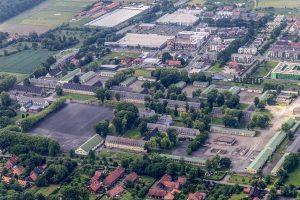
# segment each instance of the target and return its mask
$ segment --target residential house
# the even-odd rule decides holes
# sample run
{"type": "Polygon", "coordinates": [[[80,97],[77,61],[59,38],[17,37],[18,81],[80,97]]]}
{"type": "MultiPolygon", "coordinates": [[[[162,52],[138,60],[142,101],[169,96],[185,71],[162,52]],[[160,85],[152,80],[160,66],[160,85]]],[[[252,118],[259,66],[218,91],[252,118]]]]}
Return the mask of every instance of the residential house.
{"type": "Polygon", "coordinates": [[[89,190],[94,193],[97,193],[103,186],[103,184],[102,183],[98,181],[96,181],[92,182],[89,186],[89,190]]]}
{"type": "Polygon", "coordinates": [[[5,166],[6,166],[7,169],[10,169],[14,167],[17,163],[19,159],[17,156],[13,155],[12,157],[7,160],[9,161],[7,161],[5,166]]]}
{"type": "Polygon", "coordinates": [[[134,103],[142,103],[143,105],[145,97],[149,95],[145,94],[143,94],[131,92],[115,90],[110,90],[110,92],[111,96],[115,97],[117,93],[120,95],[120,99],[123,101],[134,103]]]}
{"type": "Polygon", "coordinates": [[[116,186],[112,189],[107,192],[107,195],[111,198],[117,197],[121,195],[121,194],[125,192],[124,188],[122,186],[118,185],[116,186]]]}
{"type": "Polygon", "coordinates": [[[190,109],[192,107],[197,110],[198,109],[200,109],[201,103],[196,102],[182,101],[177,100],[163,99],[159,99],[160,104],[161,103],[165,103],[163,102],[166,101],[168,102],[167,107],[172,109],[176,109],[174,108],[177,107],[178,111],[186,111],[187,106],[190,109]]]}
{"type": "Polygon", "coordinates": [[[22,166],[14,166],[12,169],[12,173],[15,175],[20,176],[25,172],[25,168],[22,166]]]}
{"type": "Polygon", "coordinates": [[[139,177],[136,172],[132,172],[124,179],[125,183],[126,181],[130,182],[134,182],[138,180],[139,178],[139,177]]]}
{"type": "Polygon", "coordinates": [[[189,193],[188,198],[188,200],[204,200],[205,194],[198,192],[194,192],[196,193],[189,193]]]}
{"type": "Polygon", "coordinates": [[[116,169],[110,173],[105,179],[103,183],[107,186],[109,187],[113,185],[117,181],[125,174],[125,169],[123,167],[119,166],[116,169]]]}

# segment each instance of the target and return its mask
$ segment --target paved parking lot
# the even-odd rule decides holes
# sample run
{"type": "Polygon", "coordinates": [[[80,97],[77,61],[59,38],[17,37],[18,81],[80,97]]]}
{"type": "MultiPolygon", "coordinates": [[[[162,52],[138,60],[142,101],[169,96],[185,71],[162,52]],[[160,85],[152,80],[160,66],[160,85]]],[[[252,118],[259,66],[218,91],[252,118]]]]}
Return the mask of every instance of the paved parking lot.
{"type": "Polygon", "coordinates": [[[40,123],[31,131],[32,134],[45,136],[56,139],[60,143],[62,151],[66,152],[81,145],[83,143],[95,133],[94,128],[95,124],[102,120],[112,120],[113,116],[113,109],[109,107],[86,105],[87,104],[69,103],[62,109],[56,112],[49,116],[40,123]]]}

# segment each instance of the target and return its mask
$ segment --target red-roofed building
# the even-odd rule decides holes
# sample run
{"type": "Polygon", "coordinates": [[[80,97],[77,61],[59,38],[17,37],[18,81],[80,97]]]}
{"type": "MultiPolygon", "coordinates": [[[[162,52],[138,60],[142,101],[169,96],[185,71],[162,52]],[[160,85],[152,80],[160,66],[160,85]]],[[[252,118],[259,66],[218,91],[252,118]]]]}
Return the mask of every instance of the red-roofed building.
{"type": "Polygon", "coordinates": [[[29,178],[31,181],[35,182],[38,178],[38,174],[36,172],[32,171],[31,172],[29,178]]]}
{"type": "Polygon", "coordinates": [[[12,178],[7,176],[2,176],[2,182],[6,183],[4,184],[9,184],[12,178]]]}
{"type": "Polygon", "coordinates": [[[22,180],[18,180],[18,183],[21,187],[26,188],[30,187],[30,183],[28,181],[22,180]]]}
{"type": "Polygon", "coordinates": [[[254,200],[260,200],[260,198],[256,197],[254,198],[252,199],[254,200]]]}
{"type": "Polygon", "coordinates": [[[138,177],[137,173],[133,172],[129,174],[124,180],[125,181],[135,182],[136,181],[139,179],[139,175],[138,177]]]}
{"type": "Polygon", "coordinates": [[[168,189],[168,190],[179,189],[180,188],[180,184],[178,182],[166,181],[162,181],[161,183],[162,187],[168,189]]]}
{"type": "Polygon", "coordinates": [[[188,196],[188,200],[203,200],[204,199],[204,195],[203,194],[199,192],[194,192],[196,193],[190,193],[188,196]]]}
{"type": "Polygon", "coordinates": [[[172,177],[170,175],[166,174],[160,179],[160,182],[165,181],[172,181],[172,177]]]}
{"type": "Polygon", "coordinates": [[[251,190],[251,187],[244,187],[243,190],[244,193],[249,194],[251,190]]]}
{"type": "Polygon", "coordinates": [[[115,197],[119,196],[120,195],[125,192],[124,188],[119,185],[116,186],[112,189],[107,192],[107,195],[112,198],[115,197]]]}
{"type": "Polygon", "coordinates": [[[11,169],[13,166],[17,164],[18,158],[17,156],[13,155],[6,163],[6,167],[7,169],[11,169]]]}
{"type": "Polygon", "coordinates": [[[176,60],[169,60],[165,63],[169,66],[174,67],[180,67],[182,63],[180,62],[182,61],[176,60]]]}
{"type": "Polygon", "coordinates": [[[126,170],[122,167],[120,166],[118,167],[105,178],[104,183],[106,186],[110,186],[112,185],[119,179],[124,175],[125,171],[126,170]]]}
{"type": "Polygon", "coordinates": [[[166,196],[167,192],[165,190],[159,189],[150,189],[148,193],[148,196],[152,198],[161,199],[162,199],[166,196]]]}
{"type": "Polygon", "coordinates": [[[100,179],[103,175],[103,174],[100,170],[96,170],[94,175],[91,179],[91,183],[97,181],[101,180],[100,179]]]}
{"type": "Polygon", "coordinates": [[[79,66],[80,60],[78,59],[73,58],[71,61],[71,63],[75,65],[75,66],[79,66]]]}
{"type": "Polygon", "coordinates": [[[174,200],[175,198],[174,194],[173,194],[170,192],[168,192],[166,196],[165,194],[164,200],[174,200]]]}
{"type": "Polygon", "coordinates": [[[177,182],[181,185],[183,185],[187,182],[187,178],[185,177],[178,177],[178,178],[177,182]]]}
{"type": "Polygon", "coordinates": [[[90,191],[94,193],[95,193],[99,190],[100,190],[103,185],[101,185],[103,184],[98,181],[95,181],[91,183],[89,187],[90,191]]]}
{"type": "Polygon", "coordinates": [[[12,173],[15,175],[19,176],[23,174],[25,172],[25,168],[22,166],[18,166],[20,167],[15,167],[12,169],[12,173]]]}

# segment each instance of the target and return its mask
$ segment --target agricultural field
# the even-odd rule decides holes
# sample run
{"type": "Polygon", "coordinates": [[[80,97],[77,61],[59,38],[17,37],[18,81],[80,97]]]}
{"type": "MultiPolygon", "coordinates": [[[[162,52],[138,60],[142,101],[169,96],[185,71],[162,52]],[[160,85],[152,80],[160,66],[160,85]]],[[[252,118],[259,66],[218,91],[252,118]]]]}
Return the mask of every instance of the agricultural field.
{"type": "Polygon", "coordinates": [[[83,1],[77,0],[46,0],[46,1],[31,9],[22,13],[19,15],[8,20],[0,25],[0,31],[15,32],[22,34],[27,34],[30,32],[44,33],[50,29],[60,25],[61,24],[70,20],[87,6],[97,1],[95,0],[87,0],[83,1]]]}
{"type": "Polygon", "coordinates": [[[0,57],[0,72],[5,72],[23,74],[28,74],[32,73],[37,66],[43,62],[50,56],[53,54],[46,50],[27,50],[12,55],[0,57]]]}
{"type": "Polygon", "coordinates": [[[283,8],[300,8],[300,1],[298,0],[285,0],[287,1],[279,0],[258,0],[258,7],[266,7],[283,8]]]}

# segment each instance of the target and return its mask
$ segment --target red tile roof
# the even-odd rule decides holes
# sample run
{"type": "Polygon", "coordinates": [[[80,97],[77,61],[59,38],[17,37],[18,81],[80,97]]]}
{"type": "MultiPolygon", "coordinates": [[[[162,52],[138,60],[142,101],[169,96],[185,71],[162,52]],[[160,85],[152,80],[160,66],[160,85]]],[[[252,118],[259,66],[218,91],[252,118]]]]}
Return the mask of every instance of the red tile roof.
{"type": "Polygon", "coordinates": [[[3,176],[2,177],[2,181],[7,184],[9,184],[11,180],[11,177],[3,176]]]}
{"type": "Polygon", "coordinates": [[[177,60],[168,60],[167,63],[167,65],[172,66],[181,66],[181,61],[177,60]]]}
{"type": "Polygon", "coordinates": [[[11,157],[6,163],[6,168],[9,169],[13,167],[17,162],[18,161],[18,157],[14,155],[14,156],[11,157]]]}
{"type": "Polygon", "coordinates": [[[180,185],[178,182],[167,181],[163,181],[161,182],[164,187],[170,189],[179,189],[180,185]]]}
{"type": "Polygon", "coordinates": [[[177,182],[181,185],[183,185],[187,182],[187,178],[185,177],[178,177],[178,178],[177,182]]]}
{"type": "Polygon", "coordinates": [[[165,181],[172,181],[172,177],[170,175],[166,174],[160,179],[160,182],[165,181]]]}
{"type": "Polygon", "coordinates": [[[15,175],[19,176],[23,174],[25,170],[26,169],[22,166],[18,166],[20,167],[16,167],[12,169],[12,173],[15,175]]]}
{"type": "Polygon", "coordinates": [[[91,179],[91,182],[98,181],[103,175],[103,174],[100,170],[96,170],[94,175],[91,179]]]}
{"type": "Polygon", "coordinates": [[[116,186],[112,189],[107,192],[108,196],[111,197],[117,197],[115,196],[122,194],[125,190],[120,186],[118,185],[116,186]]]}
{"type": "Polygon", "coordinates": [[[137,180],[138,180],[139,176],[138,177],[137,173],[133,172],[129,174],[124,180],[124,181],[128,181],[133,182],[137,180]]]}
{"type": "Polygon", "coordinates": [[[18,184],[22,187],[28,187],[29,186],[29,182],[24,180],[18,180],[18,184]]]}
{"type": "Polygon", "coordinates": [[[188,200],[203,200],[204,198],[204,196],[199,192],[195,192],[197,193],[190,193],[188,197],[188,200]]]}
{"type": "Polygon", "coordinates": [[[165,194],[164,200],[174,200],[175,198],[175,196],[170,192],[168,192],[166,196],[165,194]]]}
{"type": "Polygon", "coordinates": [[[32,171],[31,172],[29,177],[31,181],[35,182],[37,180],[38,176],[36,172],[32,171]]]}
{"type": "Polygon", "coordinates": [[[99,182],[99,181],[95,181],[91,183],[89,187],[91,191],[95,193],[102,187],[102,183],[99,182]]]}
{"type": "Polygon", "coordinates": [[[124,175],[125,171],[125,169],[120,166],[118,167],[105,178],[104,183],[104,184],[109,186],[115,183],[120,177],[124,175]]]}
{"type": "Polygon", "coordinates": [[[148,197],[149,196],[157,198],[164,198],[167,193],[165,190],[159,189],[150,189],[148,193],[148,197]]]}

